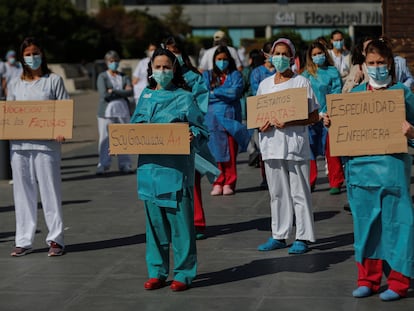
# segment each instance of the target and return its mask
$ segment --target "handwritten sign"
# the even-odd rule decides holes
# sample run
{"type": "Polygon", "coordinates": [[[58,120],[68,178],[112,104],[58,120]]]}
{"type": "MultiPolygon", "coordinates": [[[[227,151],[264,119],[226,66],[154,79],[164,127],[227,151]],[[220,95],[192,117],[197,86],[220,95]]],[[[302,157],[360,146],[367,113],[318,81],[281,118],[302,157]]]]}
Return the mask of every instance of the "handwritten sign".
{"type": "Polygon", "coordinates": [[[0,139],[54,139],[58,136],[61,135],[68,139],[72,138],[73,122],[73,109],[74,105],[73,100],[50,100],[46,101],[0,101],[0,139]]]}
{"type": "Polygon", "coordinates": [[[189,127],[187,123],[147,124],[109,124],[109,136],[110,154],[190,154],[189,127]]]}
{"type": "Polygon", "coordinates": [[[286,90],[263,95],[247,97],[247,128],[257,128],[263,126],[268,121],[273,124],[276,122],[276,118],[280,122],[285,122],[297,120],[303,120],[308,118],[308,101],[306,88],[294,88],[286,90]]]}
{"type": "Polygon", "coordinates": [[[402,124],[405,119],[405,112],[404,95],[403,90],[385,90],[385,91],[337,94],[327,95],[327,103],[328,113],[331,119],[331,126],[329,130],[331,155],[336,156],[349,156],[383,154],[390,154],[394,153],[407,152],[407,141],[402,132],[402,124]]]}

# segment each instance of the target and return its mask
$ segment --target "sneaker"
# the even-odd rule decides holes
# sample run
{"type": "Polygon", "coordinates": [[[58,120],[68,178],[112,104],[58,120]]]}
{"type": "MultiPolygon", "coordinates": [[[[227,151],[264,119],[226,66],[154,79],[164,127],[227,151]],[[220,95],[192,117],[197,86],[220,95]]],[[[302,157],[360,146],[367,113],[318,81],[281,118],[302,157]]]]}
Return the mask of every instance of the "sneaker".
{"type": "Polygon", "coordinates": [[[133,174],[134,172],[133,167],[132,169],[131,165],[127,165],[121,168],[120,169],[120,173],[123,174],[133,174]]]}
{"type": "Polygon", "coordinates": [[[109,167],[105,167],[101,165],[98,165],[96,171],[96,175],[104,175],[109,169],[109,167]]]}
{"type": "Polygon", "coordinates": [[[32,250],[31,248],[15,247],[10,255],[13,257],[19,257],[24,256],[32,252],[32,250]]]}
{"type": "Polygon", "coordinates": [[[48,256],[50,257],[59,256],[63,255],[64,251],[62,246],[57,243],[53,241],[50,243],[50,247],[48,252],[48,256]]]}

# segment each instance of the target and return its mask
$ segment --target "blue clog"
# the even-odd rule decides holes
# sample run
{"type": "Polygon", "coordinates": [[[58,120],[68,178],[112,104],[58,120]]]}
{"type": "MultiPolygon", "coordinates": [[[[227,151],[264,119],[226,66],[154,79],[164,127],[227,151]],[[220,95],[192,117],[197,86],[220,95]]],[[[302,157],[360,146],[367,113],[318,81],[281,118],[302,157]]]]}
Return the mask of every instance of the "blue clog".
{"type": "Polygon", "coordinates": [[[308,246],[305,242],[301,241],[295,241],[289,249],[288,252],[290,254],[303,254],[309,251],[309,247],[308,246]]]}
{"type": "Polygon", "coordinates": [[[261,251],[268,251],[277,249],[281,249],[287,247],[286,243],[278,240],[271,237],[272,238],[269,238],[267,242],[258,246],[258,250],[261,251]]]}

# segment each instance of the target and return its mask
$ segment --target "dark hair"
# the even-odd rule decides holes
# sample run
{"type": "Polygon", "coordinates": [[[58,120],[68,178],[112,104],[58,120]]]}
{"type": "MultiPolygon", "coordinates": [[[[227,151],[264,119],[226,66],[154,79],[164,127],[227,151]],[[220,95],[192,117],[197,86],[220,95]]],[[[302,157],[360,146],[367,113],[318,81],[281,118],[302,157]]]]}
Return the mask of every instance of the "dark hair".
{"type": "MultiPolygon", "coordinates": [[[[260,55],[256,57],[249,56],[252,58],[252,68],[255,68],[259,66],[264,64],[266,60],[266,55],[264,54],[270,54],[270,52],[272,48],[272,42],[265,42],[261,50],[260,52],[259,50],[260,55]]],[[[256,51],[255,49],[250,52],[256,51]]]]}
{"type": "Polygon", "coordinates": [[[18,56],[19,61],[20,61],[23,66],[23,75],[22,73],[23,78],[27,77],[29,78],[33,78],[32,71],[33,71],[30,67],[25,64],[23,53],[24,55],[24,50],[28,47],[32,45],[36,46],[40,50],[42,58],[41,69],[42,75],[49,74],[51,73],[51,71],[48,67],[45,53],[41,45],[37,39],[33,37],[28,37],[23,40],[23,41],[20,46],[18,56]]]}
{"type": "Polygon", "coordinates": [[[312,51],[315,47],[319,49],[324,53],[325,57],[325,62],[322,66],[334,66],[333,60],[331,58],[325,45],[317,41],[313,41],[315,42],[312,42],[308,49],[306,53],[306,69],[311,75],[316,76],[317,68],[318,66],[313,62],[312,55],[312,51]]]}
{"type": "Polygon", "coordinates": [[[390,41],[386,38],[385,37],[381,37],[381,38],[373,40],[368,44],[365,50],[365,55],[368,55],[370,53],[375,53],[380,55],[386,59],[388,64],[390,65],[389,72],[392,78],[392,83],[395,83],[396,81],[395,65],[394,56],[392,50],[392,45],[390,41]]]}
{"type": "Polygon", "coordinates": [[[329,44],[327,40],[324,36],[320,36],[313,41],[318,42],[325,46],[328,50],[329,46],[329,44]]]}
{"type": "Polygon", "coordinates": [[[366,36],[358,41],[358,42],[354,47],[351,55],[351,60],[353,65],[362,65],[365,61],[365,57],[363,53],[363,50],[364,44],[366,41],[370,41],[374,40],[374,37],[370,36],[366,36]]]}
{"type": "Polygon", "coordinates": [[[333,36],[337,34],[341,34],[342,36],[343,37],[344,37],[344,33],[342,31],[338,30],[334,30],[333,32],[332,30],[331,37],[329,38],[333,39],[333,36]]]}
{"type": "Polygon", "coordinates": [[[148,75],[148,80],[149,86],[151,89],[155,89],[157,85],[157,83],[155,80],[152,76],[152,64],[154,60],[157,56],[160,56],[164,55],[168,57],[171,61],[173,65],[173,69],[174,75],[172,82],[176,87],[182,88],[187,90],[191,90],[190,89],[184,79],[182,73],[181,69],[175,56],[172,52],[166,49],[162,48],[157,48],[154,52],[153,57],[152,55],[151,60],[148,64],[148,67],[147,71],[148,75]]]}
{"type": "Polygon", "coordinates": [[[249,58],[251,59],[251,63],[250,67],[253,69],[264,64],[265,58],[263,53],[257,49],[254,49],[249,52],[249,58]]]}
{"type": "Polygon", "coordinates": [[[180,39],[173,36],[170,36],[164,40],[164,44],[166,49],[168,46],[172,46],[176,47],[179,51],[182,57],[185,67],[186,67],[190,70],[198,74],[200,74],[200,72],[194,66],[191,62],[191,61],[188,55],[185,50],[184,44],[180,39]]]}
{"type": "Polygon", "coordinates": [[[219,45],[216,49],[213,56],[213,71],[217,76],[221,75],[221,73],[220,69],[216,66],[215,61],[216,56],[221,53],[225,53],[228,59],[229,63],[228,68],[227,66],[228,72],[231,72],[237,69],[234,58],[232,56],[228,48],[225,46],[219,45]]]}
{"type": "Polygon", "coordinates": [[[219,45],[216,49],[213,56],[213,67],[211,79],[210,84],[212,88],[214,88],[220,85],[219,77],[222,75],[222,71],[216,66],[215,61],[216,56],[221,53],[225,53],[229,62],[229,64],[227,68],[229,73],[233,72],[233,71],[237,70],[234,58],[232,56],[229,51],[229,49],[225,46],[219,45]]]}

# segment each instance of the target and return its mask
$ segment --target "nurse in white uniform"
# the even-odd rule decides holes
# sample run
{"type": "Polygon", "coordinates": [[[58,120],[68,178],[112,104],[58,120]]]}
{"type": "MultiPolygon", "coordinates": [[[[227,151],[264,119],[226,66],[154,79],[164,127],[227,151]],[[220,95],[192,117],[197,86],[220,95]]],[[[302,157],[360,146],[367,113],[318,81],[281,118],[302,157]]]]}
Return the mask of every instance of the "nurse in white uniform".
{"type": "Polygon", "coordinates": [[[276,69],[276,74],[265,79],[259,85],[257,95],[267,94],[293,88],[306,88],[308,102],[302,103],[298,101],[297,105],[308,105],[308,119],[283,123],[278,120],[273,121],[272,125],[268,120],[260,129],[260,147],[265,165],[265,169],[271,201],[272,235],[266,242],[258,247],[258,251],[268,251],[287,247],[286,241],[290,236],[293,230],[294,218],[296,225],[296,239],[288,250],[289,254],[302,254],[308,251],[308,242],[315,242],[311,196],[309,180],[310,168],[310,149],[308,129],[308,125],[319,121],[318,111],[319,105],[316,101],[309,80],[295,73],[290,69],[294,62],[295,48],[289,39],[281,38],[274,42],[271,52],[271,61],[276,69]]]}
{"type": "MultiPolygon", "coordinates": [[[[26,255],[31,251],[37,224],[37,194],[39,189],[44,216],[48,231],[46,242],[49,246],[48,256],[61,256],[64,251],[64,242],[61,197],[61,174],[60,170],[61,154],[61,144],[64,140],[64,136],[59,136],[54,140],[14,140],[10,141],[11,163],[13,175],[13,186],[16,217],[16,226],[15,247],[10,256],[18,257],[26,255]]],[[[18,56],[23,66],[22,76],[17,78],[9,83],[7,100],[22,100],[26,101],[43,100],[63,100],[69,97],[66,91],[61,77],[51,72],[47,65],[45,53],[35,38],[26,38],[21,45],[18,56]]]]}

